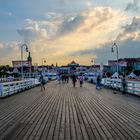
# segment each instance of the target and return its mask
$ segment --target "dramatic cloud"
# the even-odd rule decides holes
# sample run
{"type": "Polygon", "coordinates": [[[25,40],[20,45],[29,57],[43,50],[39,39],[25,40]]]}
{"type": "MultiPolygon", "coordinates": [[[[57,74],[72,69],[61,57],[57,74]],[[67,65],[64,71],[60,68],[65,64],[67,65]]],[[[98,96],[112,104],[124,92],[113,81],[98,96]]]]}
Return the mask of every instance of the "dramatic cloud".
{"type": "Polygon", "coordinates": [[[85,18],[83,16],[79,15],[80,16],[72,17],[71,17],[65,21],[64,21],[59,30],[59,34],[61,34],[75,31],[75,29],[77,29],[83,22],[85,18]]]}
{"type": "MultiPolygon", "coordinates": [[[[101,64],[99,63],[103,63],[107,64],[108,60],[116,59],[116,49],[114,53],[111,53],[111,49],[113,42],[108,42],[110,43],[106,44],[100,48],[92,49],[88,49],[80,51],[75,52],[70,54],[70,55],[75,56],[79,56],[81,57],[86,56],[90,56],[91,59],[93,57],[96,58],[96,63],[101,64]]],[[[129,39],[118,43],[117,46],[118,44],[119,54],[119,58],[125,58],[140,57],[140,40],[133,40],[129,39]],[[126,52],[127,50],[127,54],[126,52]]]]}
{"type": "Polygon", "coordinates": [[[11,64],[11,60],[15,60],[15,59],[19,60],[20,58],[20,45],[19,44],[21,43],[17,42],[13,42],[9,43],[0,42],[0,57],[1,57],[0,61],[1,65],[3,62],[3,64],[7,64],[8,61],[10,65],[11,64]]]}
{"type": "Polygon", "coordinates": [[[18,29],[17,31],[20,35],[24,37],[25,40],[28,40],[33,41],[33,39],[40,38],[46,38],[47,37],[47,33],[46,29],[42,28],[39,28],[38,24],[34,24],[33,26],[29,26],[24,28],[25,29],[18,29]]]}
{"type": "MultiPolygon", "coordinates": [[[[78,14],[68,14],[66,15],[62,14],[58,14],[51,12],[46,14],[46,19],[38,21],[37,20],[27,19],[26,22],[26,27],[22,29],[18,29],[18,33],[22,36],[23,36],[24,40],[30,40],[29,46],[30,46],[35,61],[40,61],[38,60],[41,56],[43,57],[47,56],[49,62],[51,63],[55,61],[59,61],[62,65],[63,64],[77,58],[73,56],[68,56],[68,54],[81,50],[90,49],[91,47],[94,48],[98,48],[102,46],[100,44],[106,43],[108,39],[113,38],[116,36],[122,25],[120,23],[121,21],[126,19],[125,15],[119,11],[116,11],[110,8],[106,7],[98,7],[94,8],[90,8],[78,14]],[[65,63],[64,61],[65,58],[65,63]]],[[[79,58],[80,63],[87,63],[88,60],[84,58],[79,58]]]]}
{"type": "Polygon", "coordinates": [[[127,24],[127,25],[122,28],[124,28],[124,32],[132,32],[139,31],[140,29],[140,17],[133,17],[132,23],[131,24],[127,24]]]}
{"type": "Polygon", "coordinates": [[[140,33],[140,17],[133,17],[132,22],[131,23],[126,25],[122,27],[123,31],[124,32],[122,32],[118,35],[116,41],[117,39],[117,41],[130,39],[135,40],[139,40],[140,35],[139,37],[140,33]]]}
{"type": "Polygon", "coordinates": [[[119,50],[123,51],[122,47],[127,50],[124,54],[124,57],[128,55],[132,56],[133,54],[129,52],[125,47],[125,45],[133,52],[137,55],[139,51],[137,47],[139,47],[140,35],[140,19],[139,15],[140,7],[140,0],[129,0],[123,1],[119,0],[113,1],[113,3],[109,0],[103,0],[99,1],[91,0],[44,0],[41,1],[33,0],[27,2],[27,0],[20,2],[16,1],[12,1],[11,6],[6,6],[7,4],[5,1],[1,2],[1,6],[0,15],[1,19],[0,28],[1,33],[0,36],[0,62],[6,62],[6,60],[12,61],[11,59],[15,60],[20,58],[20,50],[17,43],[20,39],[22,43],[26,43],[31,53],[33,59],[33,63],[41,64],[41,59],[46,57],[47,64],[51,64],[57,62],[59,65],[68,63],[73,60],[74,60],[82,64],[89,64],[92,57],[96,57],[98,61],[104,62],[109,58],[108,53],[109,51],[111,56],[116,56],[113,54],[111,54],[110,49],[114,41],[118,44],[119,50]],[[132,48],[137,49],[135,53],[132,48]]]}
{"type": "MultiPolygon", "coordinates": [[[[126,25],[127,26],[123,26],[123,32],[118,35],[116,39],[119,50],[119,56],[120,58],[129,57],[140,57],[140,18],[138,17],[134,17],[131,23],[126,25]]],[[[107,63],[107,60],[110,59],[116,59],[116,55],[111,53],[111,47],[114,42],[115,41],[109,41],[102,45],[101,43],[101,47],[92,49],[87,49],[80,51],[74,52],[69,55],[76,56],[95,56],[96,58],[96,62],[100,63],[101,62],[107,63]]]]}
{"type": "MultiPolygon", "coordinates": [[[[80,13],[79,15],[74,15],[76,16],[69,17],[63,21],[62,25],[60,27],[59,32],[62,33],[66,33],[76,31],[81,33],[85,32],[89,32],[91,30],[95,28],[99,25],[100,26],[101,24],[106,22],[110,20],[110,21],[115,18],[117,19],[120,17],[118,17],[119,12],[115,11],[114,11],[110,8],[100,7],[96,7],[98,8],[89,8],[89,9],[85,11],[80,13]]],[[[114,20],[113,22],[115,22],[114,20]]]]}
{"type": "Polygon", "coordinates": [[[138,11],[140,7],[140,1],[138,0],[133,0],[133,2],[127,4],[126,8],[124,9],[127,11],[138,11]]]}

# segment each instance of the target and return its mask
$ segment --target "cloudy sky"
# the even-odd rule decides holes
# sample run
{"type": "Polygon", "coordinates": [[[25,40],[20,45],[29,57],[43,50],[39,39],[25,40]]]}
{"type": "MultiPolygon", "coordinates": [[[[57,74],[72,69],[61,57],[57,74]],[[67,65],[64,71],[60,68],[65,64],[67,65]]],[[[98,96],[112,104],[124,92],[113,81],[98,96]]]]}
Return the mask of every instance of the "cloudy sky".
{"type": "MultiPolygon", "coordinates": [[[[116,53],[111,53],[111,47],[114,41],[116,42],[119,48],[119,57],[123,58],[126,57],[140,57],[140,0],[124,0],[126,1],[118,0],[76,0],[11,0],[13,1],[5,0],[0,0],[0,64],[11,64],[11,60],[20,60],[20,44],[26,43],[28,46],[33,58],[33,63],[41,64],[42,58],[46,59],[47,64],[54,64],[57,62],[59,65],[66,64],[73,60],[81,64],[90,65],[92,60],[90,59],[95,58],[98,64],[102,63],[106,64],[108,59],[116,59],[116,53]]],[[[24,57],[25,59],[28,53],[24,52],[24,57]]]]}

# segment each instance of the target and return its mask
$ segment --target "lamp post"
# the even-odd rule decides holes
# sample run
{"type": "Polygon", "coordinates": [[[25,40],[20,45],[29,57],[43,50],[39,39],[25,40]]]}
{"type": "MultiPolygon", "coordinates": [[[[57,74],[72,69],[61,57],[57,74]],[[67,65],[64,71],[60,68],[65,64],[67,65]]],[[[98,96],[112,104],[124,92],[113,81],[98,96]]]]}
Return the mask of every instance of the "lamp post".
{"type": "Polygon", "coordinates": [[[42,58],[42,67],[45,62],[46,64],[46,59],[44,58],[42,58]],[[44,63],[43,64],[43,62],[44,62],[44,63]]]}
{"type": "MultiPolygon", "coordinates": [[[[46,59],[44,58],[42,58],[42,66],[44,69],[44,63],[46,63],[46,59]]],[[[43,69],[42,70],[43,72],[43,69]]]]}
{"type": "Polygon", "coordinates": [[[95,58],[92,58],[91,63],[92,61],[92,65],[94,62],[94,73],[95,71],[95,58]]]}
{"type": "Polygon", "coordinates": [[[117,72],[119,75],[119,70],[118,57],[118,47],[116,43],[115,42],[112,46],[111,51],[114,52],[114,47],[116,47],[116,51],[117,63],[117,72]]]}
{"type": "Polygon", "coordinates": [[[26,49],[26,52],[28,52],[28,46],[26,44],[22,44],[21,47],[21,79],[23,79],[23,47],[27,48],[26,49]]]}

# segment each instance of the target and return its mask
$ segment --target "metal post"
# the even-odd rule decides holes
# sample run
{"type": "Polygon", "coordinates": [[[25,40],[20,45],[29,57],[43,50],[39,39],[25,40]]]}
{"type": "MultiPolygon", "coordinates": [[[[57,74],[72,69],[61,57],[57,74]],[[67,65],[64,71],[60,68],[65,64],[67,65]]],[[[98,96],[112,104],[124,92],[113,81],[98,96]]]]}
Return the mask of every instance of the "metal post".
{"type": "Polygon", "coordinates": [[[117,72],[119,75],[119,68],[118,55],[118,46],[116,44],[117,56],[117,72]]]}
{"type": "Polygon", "coordinates": [[[95,71],[95,58],[94,60],[94,73],[95,71]]]}
{"type": "Polygon", "coordinates": [[[95,58],[92,58],[92,61],[91,59],[92,65],[94,61],[94,73],[95,71],[95,58]]]}
{"type": "Polygon", "coordinates": [[[45,62],[46,64],[46,58],[42,58],[42,68],[43,66],[42,71],[44,71],[45,70],[44,65],[45,62]]]}
{"type": "Polygon", "coordinates": [[[118,59],[118,55],[119,51],[118,53],[118,47],[116,43],[114,43],[112,47],[112,52],[114,52],[113,47],[115,46],[116,47],[116,51],[117,61],[117,72],[119,75],[119,64],[118,59]]]}
{"type": "Polygon", "coordinates": [[[23,81],[23,44],[21,47],[21,78],[23,81]]]}
{"type": "Polygon", "coordinates": [[[25,45],[26,49],[26,52],[28,52],[28,48],[26,44],[22,44],[24,45],[21,45],[21,78],[23,81],[23,48],[25,45]]]}

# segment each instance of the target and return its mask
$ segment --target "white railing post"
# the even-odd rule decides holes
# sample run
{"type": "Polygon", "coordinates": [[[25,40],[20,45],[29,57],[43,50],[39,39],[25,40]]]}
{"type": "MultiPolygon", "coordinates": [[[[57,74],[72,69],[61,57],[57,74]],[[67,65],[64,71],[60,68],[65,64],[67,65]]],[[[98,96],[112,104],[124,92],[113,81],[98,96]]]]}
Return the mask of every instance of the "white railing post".
{"type": "Polygon", "coordinates": [[[35,80],[36,79],[29,79],[31,80],[26,80],[14,82],[0,83],[0,95],[1,99],[3,97],[5,97],[18,92],[22,90],[24,90],[34,87],[36,83],[35,80]]]}
{"type": "Polygon", "coordinates": [[[135,83],[132,83],[132,89],[134,95],[135,92],[135,83]]]}
{"type": "Polygon", "coordinates": [[[16,83],[14,83],[14,93],[18,92],[17,91],[16,83]]]}
{"type": "Polygon", "coordinates": [[[10,91],[11,87],[9,82],[8,87],[8,93],[7,91],[8,97],[10,95],[10,91]]]}
{"type": "MultiPolygon", "coordinates": [[[[114,79],[108,78],[104,78],[102,79],[103,83],[102,81],[103,86],[105,86],[113,89],[114,91],[116,87],[117,91],[118,90],[122,91],[123,90],[122,87],[123,89],[122,84],[122,80],[120,79],[114,79]]],[[[127,93],[131,93],[137,95],[139,95],[140,97],[140,81],[138,81],[126,80],[126,87],[125,88],[127,93]]]]}
{"type": "Polygon", "coordinates": [[[3,91],[3,86],[4,85],[0,84],[0,97],[2,97],[3,91]]]}

